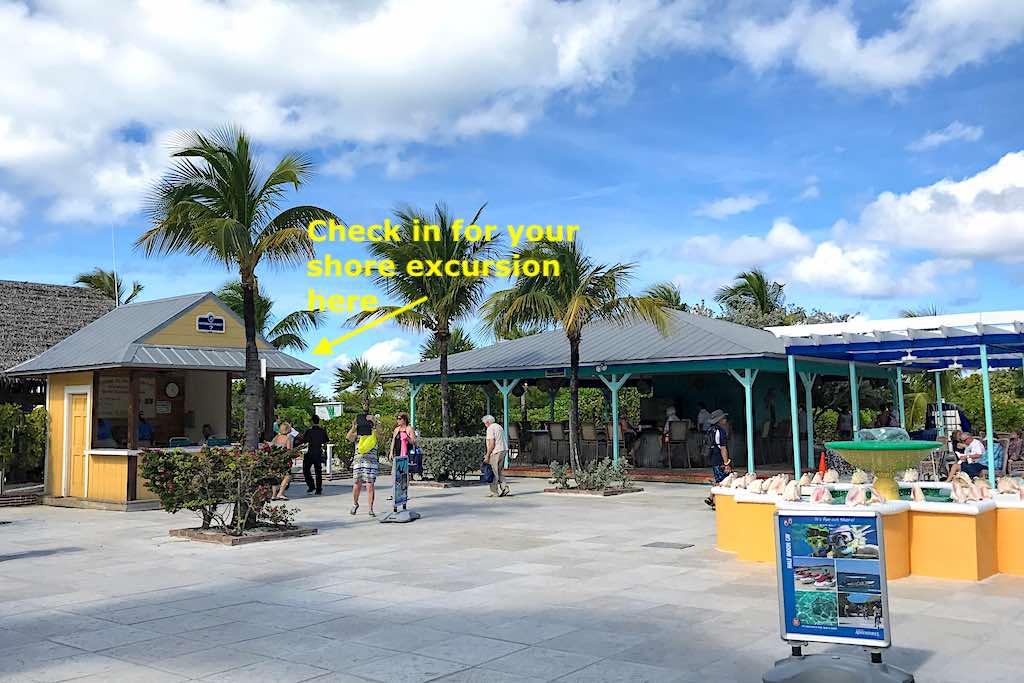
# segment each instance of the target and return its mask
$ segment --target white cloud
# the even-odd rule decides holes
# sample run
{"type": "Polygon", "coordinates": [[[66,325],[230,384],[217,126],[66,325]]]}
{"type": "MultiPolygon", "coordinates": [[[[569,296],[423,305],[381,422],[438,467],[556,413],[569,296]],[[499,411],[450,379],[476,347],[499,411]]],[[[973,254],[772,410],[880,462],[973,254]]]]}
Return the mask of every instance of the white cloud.
{"type": "Polygon", "coordinates": [[[967,2],[944,0],[913,0],[904,12],[897,15],[897,27],[874,35],[866,35],[853,16],[853,3],[842,2],[837,5],[817,8],[806,2],[796,3],[784,16],[740,18],[724,42],[757,70],[764,70],[787,64],[791,64],[829,83],[845,88],[896,89],[914,85],[935,77],[946,76],[966,65],[978,63],[991,54],[1020,41],[1024,35],[1024,4],[1016,0],[974,0],[967,2]]]}
{"type": "Polygon", "coordinates": [[[818,187],[815,183],[805,188],[798,197],[798,200],[803,201],[816,199],[820,197],[820,192],[818,187]]]}
{"type": "Polygon", "coordinates": [[[705,235],[691,238],[684,243],[684,251],[689,254],[697,253],[710,260],[718,263],[736,265],[760,265],[797,255],[809,252],[814,248],[814,242],[785,218],[775,219],[772,227],[764,237],[744,235],[729,241],[725,241],[717,235],[705,235]]]}
{"type": "Polygon", "coordinates": [[[21,241],[24,235],[22,231],[17,229],[1,225],[0,226],[0,248],[3,248],[11,246],[21,241]]]}
{"type": "Polygon", "coordinates": [[[930,251],[945,257],[993,258],[1009,262],[1024,262],[1024,151],[1006,154],[997,163],[973,176],[957,181],[948,179],[901,194],[884,192],[862,210],[856,230],[871,239],[889,244],[930,251]]]}
{"type": "Polygon", "coordinates": [[[0,222],[8,223],[17,221],[20,217],[24,209],[22,202],[12,195],[0,190],[0,222]]]}
{"type": "Polygon", "coordinates": [[[376,367],[394,367],[413,363],[419,360],[418,354],[405,350],[411,345],[409,339],[398,337],[378,342],[370,346],[361,356],[367,362],[376,367]]]}
{"type": "Polygon", "coordinates": [[[766,202],[766,196],[739,195],[708,202],[700,206],[693,214],[700,216],[705,216],[717,220],[721,220],[732,216],[750,211],[766,202]]]}
{"type": "Polygon", "coordinates": [[[917,140],[908,145],[908,149],[912,151],[923,151],[935,148],[953,141],[977,141],[983,134],[983,128],[979,126],[966,125],[958,121],[954,121],[943,129],[929,132],[917,140]]]}

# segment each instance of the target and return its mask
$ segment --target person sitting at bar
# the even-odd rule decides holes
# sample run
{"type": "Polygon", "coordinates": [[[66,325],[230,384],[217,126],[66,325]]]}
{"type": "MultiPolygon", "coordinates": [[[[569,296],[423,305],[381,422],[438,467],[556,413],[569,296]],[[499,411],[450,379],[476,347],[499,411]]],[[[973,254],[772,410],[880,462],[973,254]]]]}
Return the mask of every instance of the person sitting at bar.
{"type": "Polygon", "coordinates": [[[964,450],[957,463],[951,467],[948,480],[952,480],[955,475],[961,471],[973,478],[980,476],[988,469],[988,464],[984,461],[986,450],[984,442],[968,432],[962,432],[962,441],[964,450]]]}
{"type": "Polygon", "coordinates": [[[143,414],[139,414],[138,418],[137,435],[137,439],[139,447],[146,446],[151,446],[153,438],[153,430],[152,425],[149,424],[143,414]]]}

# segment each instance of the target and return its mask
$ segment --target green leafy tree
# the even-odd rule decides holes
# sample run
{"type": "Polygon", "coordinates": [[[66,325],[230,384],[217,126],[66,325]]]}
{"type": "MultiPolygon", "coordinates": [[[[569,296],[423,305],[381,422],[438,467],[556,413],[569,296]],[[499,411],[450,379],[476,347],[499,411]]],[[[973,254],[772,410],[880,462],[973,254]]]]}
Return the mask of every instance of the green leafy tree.
{"type": "MultiPolygon", "coordinates": [[[[445,205],[437,203],[432,214],[410,207],[399,208],[394,212],[400,241],[370,242],[369,250],[374,258],[394,261],[397,274],[391,277],[376,277],[376,284],[390,296],[400,299],[404,303],[399,306],[383,306],[374,311],[363,311],[350,318],[351,324],[360,324],[371,319],[391,314],[403,305],[425,297],[427,301],[393,318],[399,325],[412,330],[432,332],[438,353],[441,402],[441,435],[447,437],[451,432],[451,401],[448,377],[448,361],[453,327],[460,321],[476,313],[483,298],[486,284],[483,277],[457,277],[415,276],[408,273],[407,265],[411,261],[472,261],[488,258],[494,251],[494,242],[455,240],[452,230],[455,220],[445,205]],[[440,240],[414,239],[414,227],[432,224],[440,227],[440,240]]],[[[484,209],[482,205],[468,224],[476,223],[484,209]]]]}
{"type": "Polygon", "coordinates": [[[76,275],[75,283],[100,292],[120,305],[130,303],[143,291],[144,287],[138,280],[133,282],[131,292],[125,297],[124,281],[113,271],[107,271],[97,266],[93,271],[76,275]]]}
{"type": "MultiPolygon", "coordinates": [[[[473,350],[476,346],[464,329],[460,327],[453,327],[450,336],[448,343],[448,353],[453,354],[473,350]]],[[[440,346],[440,342],[436,334],[432,334],[419,348],[421,359],[428,359],[439,358],[441,351],[440,346]]]]}
{"type": "Polygon", "coordinates": [[[903,309],[900,313],[900,317],[904,318],[927,317],[941,315],[941,311],[936,305],[932,304],[913,309],[903,309]]]}
{"type": "Polygon", "coordinates": [[[517,251],[522,259],[553,260],[559,263],[559,276],[519,277],[510,288],[493,293],[485,305],[485,317],[498,337],[517,327],[560,327],[565,333],[570,348],[570,378],[569,442],[570,460],[576,473],[581,471],[579,432],[579,378],[580,346],[585,326],[599,320],[626,321],[645,320],[653,324],[663,333],[667,333],[668,320],[663,301],[645,296],[627,296],[624,291],[636,264],[599,264],[583,253],[575,241],[529,245],[517,251]]]}
{"type": "Polygon", "coordinates": [[[260,264],[297,265],[316,255],[308,227],[312,221],[336,218],[333,213],[315,206],[298,206],[279,211],[287,190],[300,188],[313,172],[312,162],[302,155],[286,154],[265,174],[245,132],[227,127],[211,134],[196,131],[183,134],[173,154],[172,168],[153,190],[149,211],[153,226],[139,237],[136,244],[147,256],[180,253],[201,257],[236,271],[241,282],[245,339],[245,379],[244,448],[253,450],[259,442],[262,411],[262,390],[257,343],[257,268],[260,264]]]}
{"type": "Polygon", "coordinates": [[[664,308],[683,311],[690,311],[689,305],[683,301],[682,293],[678,285],[672,282],[666,281],[652,285],[643,292],[643,295],[664,302],[664,308]]]}
{"type": "Polygon", "coordinates": [[[750,306],[762,314],[770,314],[784,307],[784,285],[769,279],[762,269],[754,269],[749,271],[742,272],[737,275],[733,284],[722,286],[716,294],[715,298],[718,303],[724,306],[743,307],[750,306]]]}
{"type": "Polygon", "coordinates": [[[385,380],[383,375],[385,369],[375,367],[363,359],[356,359],[349,362],[347,366],[335,370],[334,390],[339,394],[343,392],[353,392],[359,396],[363,412],[370,412],[371,398],[381,395],[390,390],[397,388],[398,382],[385,380]]]}
{"type": "MultiPolygon", "coordinates": [[[[292,349],[303,352],[309,347],[304,336],[322,325],[326,319],[326,313],[318,310],[300,310],[292,312],[275,321],[272,314],[273,300],[257,290],[255,297],[256,326],[258,333],[277,349],[292,349]]],[[[217,293],[218,297],[234,312],[240,317],[244,317],[244,290],[240,281],[234,281],[225,284],[217,293]]]]}
{"type": "Polygon", "coordinates": [[[275,405],[284,408],[297,408],[311,415],[314,411],[314,404],[326,402],[327,398],[320,394],[315,388],[298,381],[275,383],[274,390],[275,405]]]}

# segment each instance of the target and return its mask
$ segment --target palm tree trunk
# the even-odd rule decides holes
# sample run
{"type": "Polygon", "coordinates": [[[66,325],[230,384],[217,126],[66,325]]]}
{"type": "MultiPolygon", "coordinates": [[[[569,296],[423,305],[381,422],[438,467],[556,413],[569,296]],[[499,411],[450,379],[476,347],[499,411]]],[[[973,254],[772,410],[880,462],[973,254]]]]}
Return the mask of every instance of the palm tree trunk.
{"type": "Polygon", "coordinates": [[[437,334],[438,339],[439,359],[439,370],[441,378],[440,386],[441,402],[441,414],[442,422],[441,437],[450,437],[450,424],[451,420],[450,399],[448,376],[448,352],[450,337],[450,333],[446,330],[439,330],[437,334]]]}
{"type": "Polygon", "coordinates": [[[248,450],[256,450],[261,436],[260,424],[263,410],[259,359],[257,346],[255,298],[256,286],[255,278],[251,275],[247,277],[243,275],[242,280],[245,339],[245,370],[244,435],[243,447],[248,450]]]}
{"type": "Polygon", "coordinates": [[[583,470],[581,465],[579,435],[579,348],[580,340],[570,338],[570,374],[569,385],[570,395],[569,418],[569,430],[568,439],[569,443],[570,463],[573,469],[574,477],[578,483],[583,470]]]}

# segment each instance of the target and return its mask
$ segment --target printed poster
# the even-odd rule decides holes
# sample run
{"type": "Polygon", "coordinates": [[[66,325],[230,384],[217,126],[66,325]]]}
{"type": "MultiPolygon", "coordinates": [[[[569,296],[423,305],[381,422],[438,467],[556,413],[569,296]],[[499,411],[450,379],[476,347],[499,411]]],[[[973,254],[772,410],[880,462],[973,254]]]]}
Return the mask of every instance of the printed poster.
{"type": "Polygon", "coordinates": [[[890,643],[888,606],[881,516],[874,512],[845,513],[840,515],[780,510],[776,516],[781,629],[783,639],[837,643],[875,647],[888,647],[890,643]]]}
{"type": "Polygon", "coordinates": [[[408,500],[409,476],[409,458],[406,456],[398,456],[394,458],[393,472],[394,474],[394,506],[397,507],[405,504],[408,500]]]}

